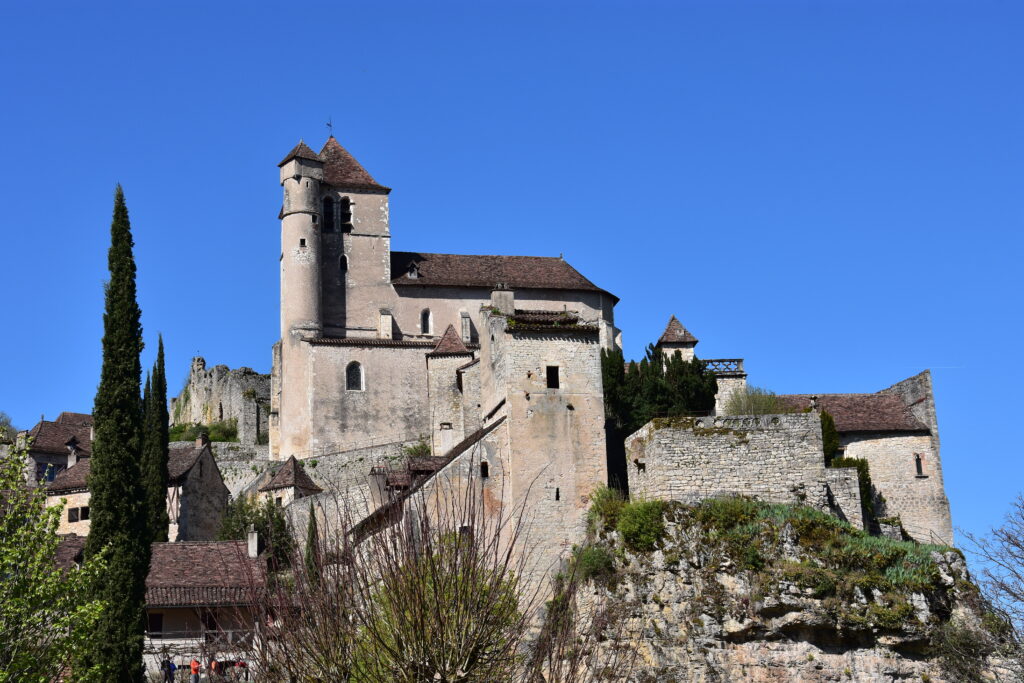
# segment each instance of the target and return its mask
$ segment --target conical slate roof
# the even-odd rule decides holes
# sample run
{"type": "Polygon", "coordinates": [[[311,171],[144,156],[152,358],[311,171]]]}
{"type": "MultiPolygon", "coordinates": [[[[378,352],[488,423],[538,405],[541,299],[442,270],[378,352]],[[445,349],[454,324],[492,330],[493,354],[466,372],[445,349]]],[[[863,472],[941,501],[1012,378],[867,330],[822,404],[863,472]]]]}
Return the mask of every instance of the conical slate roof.
{"type": "Polygon", "coordinates": [[[324,182],[335,187],[342,188],[373,190],[384,192],[390,192],[389,188],[379,185],[374,179],[359,163],[332,135],[327,141],[320,152],[319,157],[324,163],[324,182]]]}
{"type": "Polygon", "coordinates": [[[313,493],[318,493],[322,490],[308,475],[294,456],[290,456],[286,462],[269,482],[258,490],[262,492],[284,488],[295,487],[313,493]]]}
{"type": "Polygon", "coordinates": [[[320,157],[315,153],[301,139],[298,144],[294,147],[278,165],[280,167],[287,163],[293,159],[298,158],[316,161],[321,161],[320,157]]]}
{"type": "Polygon", "coordinates": [[[664,332],[658,341],[658,345],[667,344],[690,343],[696,344],[698,341],[679,321],[674,315],[672,315],[664,332]]]}
{"type": "Polygon", "coordinates": [[[452,324],[450,324],[435,347],[429,355],[433,356],[438,355],[463,355],[471,355],[471,353],[467,348],[452,324]]]}

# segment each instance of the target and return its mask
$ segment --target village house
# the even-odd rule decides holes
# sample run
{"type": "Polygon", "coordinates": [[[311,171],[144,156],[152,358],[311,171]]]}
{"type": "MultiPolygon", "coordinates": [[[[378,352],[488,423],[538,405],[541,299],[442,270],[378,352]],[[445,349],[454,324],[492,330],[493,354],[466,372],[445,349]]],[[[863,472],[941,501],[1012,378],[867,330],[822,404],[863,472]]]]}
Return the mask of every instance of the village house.
{"type": "Polygon", "coordinates": [[[17,447],[27,449],[26,468],[26,480],[30,486],[44,486],[52,481],[62,472],[72,467],[82,460],[90,457],[91,449],[93,420],[91,415],[71,412],[61,412],[54,421],[40,420],[32,429],[18,434],[17,447]]]}
{"type": "Polygon", "coordinates": [[[290,456],[274,475],[269,482],[258,489],[262,499],[267,500],[273,500],[277,506],[288,506],[294,501],[324,491],[309,476],[302,465],[294,456],[290,456]]]}
{"type": "MultiPolygon", "coordinates": [[[[212,453],[208,439],[203,436],[193,442],[172,444],[169,454],[167,504],[169,520],[168,538],[172,541],[203,541],[216,539],[227,505],[229,494],[212,453]]],[[[91,460],[85,459],[59,473],[47,487],[47,505],[51,507],[65,503],[66,507],[58,529],[61,534],[73,533],[83,536],[89,534],[90,516],[88,479],[91,471],[91,460]]]]}

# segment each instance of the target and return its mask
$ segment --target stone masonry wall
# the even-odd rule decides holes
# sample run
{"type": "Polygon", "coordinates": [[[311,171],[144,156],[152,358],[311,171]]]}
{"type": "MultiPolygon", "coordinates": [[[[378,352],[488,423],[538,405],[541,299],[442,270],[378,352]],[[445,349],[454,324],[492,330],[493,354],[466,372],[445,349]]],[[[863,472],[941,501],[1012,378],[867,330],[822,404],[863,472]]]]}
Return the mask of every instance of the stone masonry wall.
{"type": "Polygon", "coordinates": [[[953,536],[948,500],[945,494],[941,471],[932,449],[933,440],[928,434],[865,433],[842,436],[841,441],[845,457],[865,459],[869,464],[873,485],[886,500],[885,516],[899,516],[906,531],[915,539],[922,542],[952,544],[953,536]],[[915,454],[922,458],[922,475],[917,475],[915,454]]]}
{"type": "Polygon", "coordinates": [[[834,513],[839,517],[859,529],[864,529],[863,513],[858,474],[856,468],[826,468],[825,472],[831,495],[831,503],[834,513]]]}
{"type": "Polygon", "coordinates": [[[177,397],[171,399],[170,413],[171,425],[208,423],[237,419],[239,441],[246,444],[255,444],[266,439],[270,406],[270,376],[258,373],[249,368],[230,369],[224,365],[219,365],[207,370],[206,362],[201,356],[192,359],[189,376],[184,387],[177,397]]]}
{"type": "Polygon", "coordinates": [[[745,495],[771,502],[808,504],[821,509],[828,509],[820,420],[816,414],[785,414],[781,415],[693,418],[660,418],[654,420],[626,439],[630,491],[632,495],[691,503],[713,497],[745,495]]]}
{"type": "Polygon", "coordinates": [[[207,541],[216,540],[226,508],[229,494],[211,453],[208,451],[203,453],[188,474],[180,492],[181,500],[176,538],[169,538],[173,541],[207,541]]]}

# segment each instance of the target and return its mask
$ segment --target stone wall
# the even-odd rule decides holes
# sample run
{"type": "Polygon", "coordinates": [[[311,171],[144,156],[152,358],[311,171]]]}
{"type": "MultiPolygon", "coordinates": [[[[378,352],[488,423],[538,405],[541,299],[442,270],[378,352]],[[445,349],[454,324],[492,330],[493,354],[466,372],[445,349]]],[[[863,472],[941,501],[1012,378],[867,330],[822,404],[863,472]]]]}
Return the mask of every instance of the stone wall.
{"type": "Polygon", "coordinates": [[[841,436],[841,444],[845,457],[864,459],[869,463],[873,486],[885,499],[884,516],[899,516],[906,531],[915,539],[922,542],[952,544],[953,536],[948,500],[945,494],[941,468],[932,449],[933,441],[929,434],[905,434],[888,432],[849,434],[841,436]],[[920,456],[922,463],[922,475],[917,475],[916,456],[920,456]]]}
{"type": "Polygon", "coordinates": [[[174,535],[169,535],[170,541],[209,541],[216,540],[227,505],[229,492],[222,479],[216,463],[210,451],[205,451],[192,467],[180,489],[180,503],[176,529],[174,535]]]}
{"type": "Polygon", "coordinates": [[[716,377],[718,388],[715,398],[715,414],[720,415],[725,414],[725,407],[733,394],[747,390],[746,374],[717,374],[716,377]]]}
{"type": "Polygon", "coordinates": [[[441,456],[462,440],[466,436],[463,394],[459,386],[458,368],[473,359],[470,354],[427,356],[428,396],[430,416],[431,447],[433,455],[441,456]]]}
{"type": "Polygon", "coordinates": [[[864,529],[864,522],[858,472],[855,468],[826,468],[825,472],[830,492],[830,505],[834,514],[858,529],[864,529]]]}
{"type": "Polygon", "coordinates": [[[770,502],[803,503],[827,510],[826,479],[819,417],[815,414],[785,414],[779,415],[694,418],[657,418],[626,439],[630,493],[644,497],[693,503],[708,498],[735,495],[746,495],[770,502]]]}
{"type": "Polygon", "coordinates": [[[203,357],[197,357],[192,360],[189,376],[184,387],[177,397],[171,399],[170,413],[171,425],[192,424],[207,424],[233,419],[237,421],[239,441],[246,444],[256,444],[267,439],[270,407],[270,376],[258,373],[249,368],[230,369],[225,365],[218,365],[208,370],[203,357]]]}
{"type": "Polygon", "coordinates": [[[90,491],[78,491],[76,492],[47,496],[46,504],[49,508],[58,505],[66,498],[66,503],[61,513],[57,530],[58,534],[76,533],[80,536],[88,536],[91,520],[81,520],[74,522],[68,521],[68,512],[70,508],[80,508],[84,506],[89,506],[90,496],[90,491]]]}

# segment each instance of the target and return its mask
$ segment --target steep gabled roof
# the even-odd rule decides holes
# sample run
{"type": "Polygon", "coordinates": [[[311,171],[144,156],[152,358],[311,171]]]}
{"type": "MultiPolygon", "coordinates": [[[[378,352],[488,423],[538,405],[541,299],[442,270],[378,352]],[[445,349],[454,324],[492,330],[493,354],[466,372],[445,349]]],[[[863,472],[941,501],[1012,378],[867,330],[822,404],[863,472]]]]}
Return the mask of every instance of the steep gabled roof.
{"type": "Polygon", "coordinates": [[[330,136],[321,151],[318,158],[324,163],[324,182],[337,188],[365,190],[388,193],[390,189],[379,184],[373,178],[345,148],[341,146],[334,136],[330,136]]]}
{"type": "Polygon", "coordinates": [[[308,475],[293,454],[285,463],[268,483],[258,490],[262,492],[284,488],[295,487],[313,493],[319,493],[323,491],[308,475]]]}
{"type": "Polygon", "coordinates": [[[85,426],[93,426],[93,418],[91,414],[87,414],[65,411],[60,413],[55,421],[58,424],[85,426]]]}
{"type": "Polygon", "coordinates": [[[280,167],[292,160],[297,158],[315,161],[321,161],[320,157],[315,153],[301,140],[297,144],[278,165],[280,167]]]}
{"type": "Polygon", "coordinates": [[[441,254],[431,253],[391,251],[392,284],[396,286],[420,287],[447,286],[491,289],[500,284],[516,289],[546,289],[588,291],[609,294],[616,303],[618,298],[595,285],[564,260],[558,257],[441,254]],[[408,277],[415,263],[416,277],[408,277]]]}
{"type": "Polygon", "coordinates": [[[658,345],[688,343],[696,344],[698,341],[679,321],[674,315],[672,315],[663,333],[658,341],[658,345]]]}
{"type": "Polygon", "coordinates": [[[69,454],[69,446],[73,444],[81,457],[89,457],[91,453],[91,416],[71,413],[62,413],[57,421],[41,421],[30,430],[28,435],[31,440],[29,448],[30,452],[41,452],[65,455],[69,454]],[[81,415],[80,419],[70,418],[60,421],[67,416],[74,416],[81,415]],[[87,424],[85,418],[89,418],[87,424]]]}
{"type": "Polygon", "coordinates": [[[428,354],[429,356],[472,355],[451,323],[449,325],[433,350],[428,354]]]}
{"type": "MultiPolygon", "coordinates": [[[[907,406],[896,395],[882,394],[817,394],[818,407],[829,413],[834,419],[837,431],[841,433],[856,432],[929,432],[927,426],[918,421],[907,406]]],[[[778,400],[795,409],[806,409],[812,405],[812,395],[807,394],[799,395],[779,395],[778,400]]]]}
{"type": "Polygon", "coordinates": [[[194,443],[185,443],[187,444],[172,446],[169,451],[168,462],[168,471],[169,483],[176,483],[186,475],[191,469],[205,450],[209,449],[208,444],[200,448],[195,447],[194,443]]]}
{"type": "Polygon", "coordinates": [[[82,560],[86,539],[86,537],[72,533],[61,536],[55,554],[55,561],[58,568],[67,570],[76,567],[82,560]]]}
{"type": "Polygon", "coordinates": [[[247,543],[243,541],[219,541],[213,542],[153,543],[150,568],[146,581],[146,603],[148,607],[245,605],[253,600],[253,589],[257,588],[263,576],[258,558],[250,558],[247,553],[247,543]]]}

